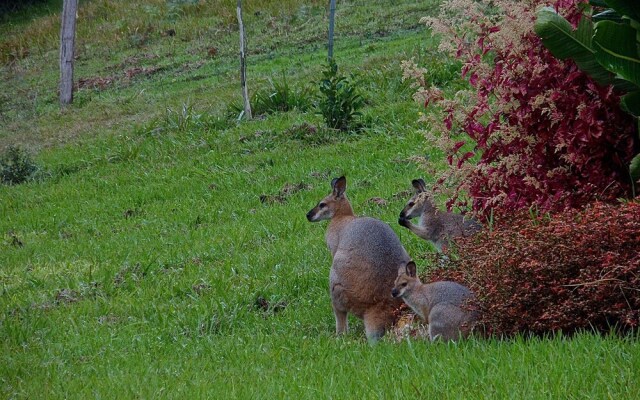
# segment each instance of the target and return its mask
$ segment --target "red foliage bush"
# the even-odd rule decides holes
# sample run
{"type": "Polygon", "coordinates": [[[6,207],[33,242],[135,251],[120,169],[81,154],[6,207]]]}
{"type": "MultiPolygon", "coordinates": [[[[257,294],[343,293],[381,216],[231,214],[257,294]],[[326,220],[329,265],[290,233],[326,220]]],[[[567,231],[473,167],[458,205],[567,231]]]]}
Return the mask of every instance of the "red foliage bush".
{"type": "Polygon", "coordinates": [[[511,336],[517,333],[543,334],[558,331],[570,334],[583,329],[591,329],[605,333],[613,327],[623,332],[637,328],[640,320],[640,203],[633,202],[620,205],[596,203],[581,211],[569,210],[550,219],[534,218],[524,213],[514,217],[498,229],[457,241],[456,256],[452,255],[448,265],[432,271],[425,281],[454,280],[468,286],[476,293],[484,327],[489,334],[511,336]]]}
{"type": "MultiPolygon", "coordinates": [[[[612,202],[621,197],[631,197],[631,187],[628,166],[638,144],[634,119],[620,110],[618,95],[609,87],[600,87],[571,61],[564,62],[554,58],[533,31],[536,7],[546,1],[515,2],[509,1],[493,1],[501,11],[501,18],[495,19],[484,8],[486,3],[467,0],[450,0],[444,4],[464,13],[463,6],[471,10],[466,25],[455,19],[438,18],[430,20],[430,26],[444,35],[445,46],[463,63],[462,74],[467,77],[472,88],[467,97],[447,98],[436,88],[425,90],[422,82],[416,99],[443,112],[441,121],[429,121],[434,137],[429,140],[440,146],[447,156],[449,167],[437,178],[436,189],[449,194],[448,207],[466,205],[459,195],[466,192],[472,200],[472,207],[476,213],[485,216],[506,214],[533,206],[542,211],[560,211],[566,208],[578,208],[596,200],[612,202]],[[468,27],[460,32],[458,25],[468,27]]],[[[573,22],[577,22],[580,12],[578,5],[583,0],[555,0],[556,8],[573,22]]],[[[419,80],[420,74],[408,68],[406,74],[419,80]]]]}
{"type": "Polygon", "coordinates": [[[476,151],[481,151],[480,168],[476,168],[469,177],[469,193],[472,198],[474,210],[487,214],[490,209],[506,212],[516,209],[528,208],[533,203],[544,212],[579,207],[597,199],[611,201],[631,195],[628,165],[634,154],[635,123],[631,117],[620,110],[619,97],[611,88],[600,87],[572,63],[559,62],[541,45],[537,37],[529,36],[522,39],[528,43],[529,51],[514,58],[496,57],[496,67],[490,75],[475,83],[480,100],[461,129],[476,143],[476,151]],[[489,124],[478,123],[478,116],[488,111],[487,99],[496,94],[501,96],[504,102],[516,102],[517,106],[507,114],[491,114],[489,124]],[[524,64],[529,66],[515,81],[503,82],[506,69],[521,69],[524,64]],[[519,134],[515,137],[501,137],[497,140],[491,140],[495,129],[515,129],[519,134]],[[509,85],[509,91],[494,91],[495,85],[509,85]],[[519,157],[516,165],[503,161],[515,156],[519,157]],[[542,99],[550,91],[554,92],[540,104],[533,105],[542,99]],[[500,198],[500,202],[491,202],[496,198],[500,198]]]}

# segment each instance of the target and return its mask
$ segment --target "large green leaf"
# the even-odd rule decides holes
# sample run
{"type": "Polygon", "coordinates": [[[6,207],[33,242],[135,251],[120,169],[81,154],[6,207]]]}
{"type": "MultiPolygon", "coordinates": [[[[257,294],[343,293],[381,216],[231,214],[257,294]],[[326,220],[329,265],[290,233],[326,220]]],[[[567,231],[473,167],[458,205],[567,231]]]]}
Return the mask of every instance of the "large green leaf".
{"type": "MultiPolygon", "coordinates": [[[[593,56],[595,52],[591,47],[591,36],[588,32],[584,32],[579,38],[574,32],[572,27],[568,21],[561,16],[551,7],[544,7],[537,14],[537,20],[535,24],[535,32],[542,40],[545,46],[557,57],[561,59],[586,59],[593,56]],[[588,40],[583,40],[586,35],[588,40]]],[[[582,31],[590,29],[586,25],[582,31]]]]}
{"type": "Polygon", "coordinates": [[[633,182],[638,182],[640,179],[640,154],[637,154],[632,160],[630,164],[629,169],[630,175],[633,182]]]}
{"type": "Polygon", "coordinates": [[[535,26],[535,32],[541,39],[546,48],[556,57],[562,59],[571,59],[577,64],[580,69],[588,74],[598,82],[605,85],[613,83],[613,75],[599,64],[598,60],[595,57],[595,50],[592,46],[592,39],[594,34],[593,25],[588,19],[582,18],[575,32],[570,23],[556,12],[552,7],[545,7],[538,11],[535,26]]]}
{"type": "Polygon", "coordinates": [[[616,10],[620,14],[626,15],[628,17],[637,21],[640,21],[640,1],[636,0],[605,0],[608,6],[616,10]]]}
{"type": "Polygon", "coordinates": [[[593,46],[596,52],[595,57],[598,62],[606,69],[615,74],[617,78],[621,78],[629,81],[640,88],[640,58],[638,55],[638,42],[636,39],[636,30],[627,24],[610,21],[602,21],[595,24],[595,35],[593,39],[593,46]]]}
{"type": "Polygon", "coordinates": [[[640,91],[636,91],[626,95],[621,98],[621,108],[626,112],[636,117],[640,117],[640,91]]]}

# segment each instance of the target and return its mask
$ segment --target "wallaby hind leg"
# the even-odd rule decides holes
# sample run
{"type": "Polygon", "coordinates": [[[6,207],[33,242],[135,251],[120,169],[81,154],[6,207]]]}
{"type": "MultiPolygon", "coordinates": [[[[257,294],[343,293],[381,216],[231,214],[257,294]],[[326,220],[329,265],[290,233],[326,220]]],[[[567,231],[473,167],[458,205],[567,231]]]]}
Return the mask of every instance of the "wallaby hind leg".
{"type": "Polygon", "coordinates": [[[461,330],[461,326],[465,319],[465,313],[457,306],[449,304],[438,304],[431,309],[428,320],[429,325],[428,330],[429,336],[432,341],[438,340],[451,341],[455,341],[459,339],[463,333],[461,330]]]}
{"type": "Polygon", "coordinates": [[[366,335],[369,343],[375,343],[384,336],[386,330],[393,322],[394,317],[391,308],[387,307],[383,307],[377,308],[370,309],[365,312],[363,317],[366,335]]]}
{"type": "Polygon", "coordinates": [[[335,305],[333,305],[333,309],[336,322],[336,334],[339,335],[347,333],[348,327],[347,313],[348,312],[337,309],[335,305]]]}

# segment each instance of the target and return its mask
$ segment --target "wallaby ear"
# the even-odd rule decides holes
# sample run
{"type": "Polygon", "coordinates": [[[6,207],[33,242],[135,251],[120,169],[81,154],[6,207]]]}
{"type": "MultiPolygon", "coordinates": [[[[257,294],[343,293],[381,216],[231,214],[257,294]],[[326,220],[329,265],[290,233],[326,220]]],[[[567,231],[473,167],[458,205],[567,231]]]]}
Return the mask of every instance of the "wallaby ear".
{"type": "Polygon", "coordinates": [[[410,261],[406,264],[405,269],[406,267],[406,274],[411,277],[416,277],[416,266],[415,262],[411,261],[410,261]]]}
{"type": "Polygon", "coordinates": [[[346,189],[346,178],[343,176],[339,177],[341,178],[336,178],[332,180],[332,188],[334,197],[341,197],[344,193],[346,189]]]}
{"type": "Polygon", "coordinates": [[[426,185],[423,179],[419,178],[421,179],[416,179],[412,180],[412,186],[416,189],[417,193],[426,192],[426,185]]]}

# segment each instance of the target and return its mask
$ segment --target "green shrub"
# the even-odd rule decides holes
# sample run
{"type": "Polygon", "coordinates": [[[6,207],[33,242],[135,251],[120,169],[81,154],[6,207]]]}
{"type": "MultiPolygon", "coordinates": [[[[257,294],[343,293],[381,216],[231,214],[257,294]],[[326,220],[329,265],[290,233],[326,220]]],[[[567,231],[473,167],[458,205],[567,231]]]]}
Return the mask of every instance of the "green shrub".
{"type": "Polygon", "coordinates": [[[352,129],[355,118],[360,115],[359,109],[364,105],[364,98],[359,94],[353,81],[350,79],[338,73],[338,67],[335,61],[331,60],[323,72],[323,79],[319,81],[320,94],[318,105],[319,110],[318,113],[322,115],[328,127],[345,131],[352,129]]]}
{"type": "Polygon", "coordinates": [[[9,146],[6,150],[0,157],[0,180],[3,184],[12,185],[20,184],[27,181],[32,178],[39,168],[32,159],[29,153],[22,149],[16,146],[9,146]]]}

